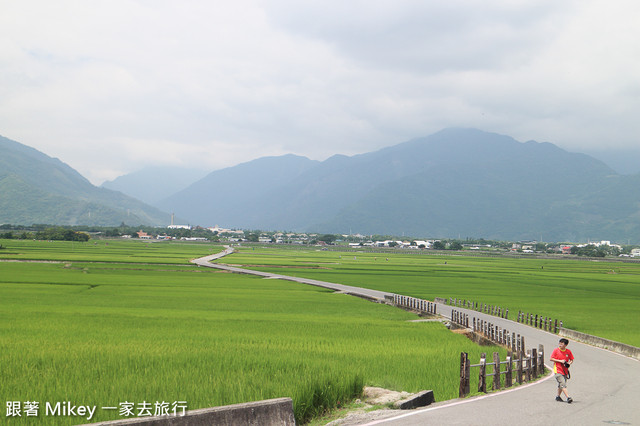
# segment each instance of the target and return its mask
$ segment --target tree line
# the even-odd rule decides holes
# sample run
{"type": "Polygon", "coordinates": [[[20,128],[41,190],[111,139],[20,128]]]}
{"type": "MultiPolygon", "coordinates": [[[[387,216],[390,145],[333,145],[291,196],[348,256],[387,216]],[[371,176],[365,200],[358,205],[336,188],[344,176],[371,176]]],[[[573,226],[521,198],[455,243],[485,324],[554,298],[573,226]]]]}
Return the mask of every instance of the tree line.
{"type": "Polygon", "coordinates": [[[84,242],[90,239],[89,233],[74,230],[72,229],[59,226],[54,226],[41,229],[29,230],[25,229],[14,231],[5,231],[0,233],[0,239],[31,239],[40,240],[63,241],[75,241],[84,242]]]}

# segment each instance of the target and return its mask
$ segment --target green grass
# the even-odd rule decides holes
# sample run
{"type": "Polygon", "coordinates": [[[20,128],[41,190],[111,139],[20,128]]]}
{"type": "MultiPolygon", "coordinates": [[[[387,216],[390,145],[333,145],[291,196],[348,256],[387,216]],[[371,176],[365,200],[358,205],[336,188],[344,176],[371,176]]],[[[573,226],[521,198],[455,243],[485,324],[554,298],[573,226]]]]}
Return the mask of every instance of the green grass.
{"type": "MultiPolygon", "coordinates": [[[[187,259],[220,250],[212,245],[98,241],[81,244],[4,240],[0,258],[54,260],[60,263],[0,262],[0,398],[6,401],[40,401],[39,424],[83,424],[87,419],[44,416],[44,404],[66,401],[99,407],[92,422],[119,418],[116,412],[101,410],[101,406],[116,406],[122,402],[188,401],[188,409],[192,409],[286,396],[293,398],[296,418],[301,423],[348,402],[358,395],[364,384],[408,391],[433,389],[438,401],[457,397],[460,351],[469,352],[471,359],[479,359],[480,352],[492,352],[497,348],[480,348],[461,336],[452,334],[440,324],[406,322],[416,317],[399,309],[301,284],[225,273],[189,265],[187,259]]],[[[34,418],[5,418],[8,424],[33,424],[34,418]]]]}
{"type": "Polygon", "coordinates": [[[91,240],[87,242],[49,241],[13,240],[0,240],[0,244],[7,248],[0,250],[0,259],[63,261],[77,261],[106,262],[188,264],[189,259],[200,257],[220,251],[220,246],[216,246],[209,243],[201,243],[170,241],[161,241],[163,242],[114,240],[91,240]]]}
{"type": "Polygon", "coordinates": [[[358,286],[432,300],[437,297],[466,299],[509,308],[509,317],[515,321],[518,310],[562,320],[565,327],[640,347],[640,323],[636,320],[640,307],[640,263],[602,262],[556,259],[518,259],[506,257],[492,257],[439,256],[411,254],[382,254],[312,250],[285,250],[270,248],[242,248],[239,252],[221,260],[226,263],[241,265],[247,268],[358,286]]]}

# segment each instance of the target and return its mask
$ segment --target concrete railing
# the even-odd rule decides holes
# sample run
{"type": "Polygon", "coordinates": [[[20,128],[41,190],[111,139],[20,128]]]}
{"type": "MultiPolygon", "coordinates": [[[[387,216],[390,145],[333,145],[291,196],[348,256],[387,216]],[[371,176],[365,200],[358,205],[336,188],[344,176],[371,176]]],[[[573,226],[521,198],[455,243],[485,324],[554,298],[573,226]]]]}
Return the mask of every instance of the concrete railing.
{"type": "Polygon", "coordinates": [[[559,332],[559,336],[568,338],[577,341],[608,350],[639,360],[640,360],[640,348],[630,345],[610,340],[565,328],[560,328],[559,332]]]}
{"type": "Polygon", "coordinates": [[[133,425],[156,426],[208,426],[212,425],[227,426],[243,425],[258,426],[296,426],[291,398],[274,399],[210,408],[187,411],[184,416],[166,416],[140,417],[96,423],[92,423],[91,426],[110,426],[133,425]]]}

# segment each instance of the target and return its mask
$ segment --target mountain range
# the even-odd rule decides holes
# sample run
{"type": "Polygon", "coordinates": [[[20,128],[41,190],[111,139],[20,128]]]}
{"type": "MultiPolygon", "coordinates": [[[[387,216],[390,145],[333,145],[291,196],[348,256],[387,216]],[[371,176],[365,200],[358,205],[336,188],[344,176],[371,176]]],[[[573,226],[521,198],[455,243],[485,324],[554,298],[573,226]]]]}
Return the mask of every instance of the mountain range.
{"type": "MultiPolygon", "coordinates": [[[[56,169],[62,180],[56,183],[50,172],[46,188],[25,177],[28,162],[12,160],[13,170],[0,160],[0,208],[4,208],[5,198],[13,198],[14,216],[0,215],[0,222],[19,223],[81,223],[89,219],[85,213],[99,204],[120,218],[109,224],[133,223],[122,216],[123,206],[141,222],[166,223],[170,211],[194,224],[208,226],[216,224],[234,228],[337,233],[385,234],[440,238],[481,237],[489,239],[563,241],[611,240],[621,242],[640,242],[640,175],[621,175],[602,162],[588,155],[568,152],[550,143],[529,142],[521,143],[510,137],[473,129],[452,128],[373,152],[352,156],[336,155],[322,162],[294,155],[266,157],[212,172],[178,191],[162,183],[160,174],[168,175],[167,169],[159,169],[155,179],[153,170],[126,176],[104,186],[120,183],[119,190],[147,200],[154,208],[117,192],[95,187],[63,163],[39,153],[41,161],[56,169]],[[54,197],[67,197],[65,204],[92,203],[92,208],[83,205],[84,216],[69,208],[63,209],[51,220],[35,220],[35,214],[45,207],[35,202],[46,195],[50,207],[62,201],[54,197]],[[31,199],[15,200],[17,194],[31,199]],[[2,185],[14,189],[7,193],[2,185]],[[32,207],[15,210],[19,205],[32,207]]],[[[22,145],[22,154],[38,152],[22,145]]],[[[0,149],[5,150],[6,139],[0,139],[0,149]]]]}
{"type": "Polygon", "coordinates": [[[481,237],[495,239],[521,239],[581,241],[596,239],[640,241],[640,175],[622,176],[602,162],[584,154],[570,153],[550,143],[519,142],[510,137],[473,129],[453,128],[373,152],[349,157],[337,155],[321,162],[291,155],[262,158],[233,167],[213,172],[187,188],[161,201],[156,205],[201,223],[218,223],[233,227],[338,233],[385,234],[442,237],[481,237]]]}
{"type": "Polygon", "coordinates": [[[166,224],[170,219],[169,215],[136,199],[118,192],[96,187],[76,171],[58,159],[49,157],[45,154],[30,147],[0,136],[0,222],[17,225],[46,224],[69,225],[118,225],[123,222],[130,225],[147,224],[166,224]]]}

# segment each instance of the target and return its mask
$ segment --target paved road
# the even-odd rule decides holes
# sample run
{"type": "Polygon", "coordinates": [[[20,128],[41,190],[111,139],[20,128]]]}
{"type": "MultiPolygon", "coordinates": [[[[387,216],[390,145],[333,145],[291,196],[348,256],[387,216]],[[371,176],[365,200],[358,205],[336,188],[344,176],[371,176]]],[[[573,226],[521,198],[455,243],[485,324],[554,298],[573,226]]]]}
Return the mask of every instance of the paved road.
{"type": "Polygon", "coordinates": [[[368,289],[333,283],[303,278],[250,270],[230,266],[221,264],[209,263],[213,260],[216,260],[233,252],[233,248],[227,248],[222,252],[190,261],[200,266],[215,268],[232,272],[260,276],[266,278],[279,279],[297,282],[305,284],[312,285],[346,293],[352,295],[378,301],[384,301],[386,295],[393,297],[393,294],[385,292],[368,289]]]}
{"type": "MultiPolygon", "coordinates": [[[[481,397],[454,401],[449,405],[414,411],[405,417],[393,418],[372,424],[397,425],[550,425],[575,425],[640,424],[640,362],[602,349],[571,341],[569,347],[577,359],[571,368],[571,376],[568,389],[574,400],[573,404],[559,403],[554,400],[556,389],[555,379],[546,380],[525,388],[493,394],[489,397],[481,397]]],[[[525,336],[526,348],[537,347],[539,343],[544,345],[547,366],[551,364],[548,359],[552,350],[557,346],[558,336],[515,322],[460,308],[454,308],[477,318],[484,319],[509,330],[525,336]]],[[[438,304],[438,312],[450,318],[452,306],[438,304]]]]}
{"type": "MultiPolygon", "coordinates": [[[[373,422],[367,424],[398,425],[577,425],[640,425],[640,361],[577,342],[571,342],[569,346],[576,358],[571,370],[571,379],[569,383],[569,391],[574,400],[573,404],[555,402],[556,382],[552,377],[528,386],[524,386],[486,396],[456,400],[429,408],[411,411],[403,415],[373,422]]],[[[251,274],[271,278],[283,279],[328,288],[371,299],[381,300],[394,294],[356,287],[237,268],[210,262],[234,251],[229,248],[223,252],[191,261],[201,266],[213,267],[239,273],[251,274]]],[[[487,321],[525,337],[526,348],[537,348],[539,344],[544,345],[547,366],[551,351],[557,346],[559,336],[508,320],[461,308],[454,309],[487,321]]],[[[450,318],[452,306],[437,304],[438,314],[450,318]]]]}

